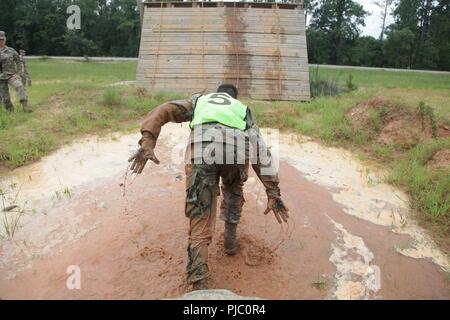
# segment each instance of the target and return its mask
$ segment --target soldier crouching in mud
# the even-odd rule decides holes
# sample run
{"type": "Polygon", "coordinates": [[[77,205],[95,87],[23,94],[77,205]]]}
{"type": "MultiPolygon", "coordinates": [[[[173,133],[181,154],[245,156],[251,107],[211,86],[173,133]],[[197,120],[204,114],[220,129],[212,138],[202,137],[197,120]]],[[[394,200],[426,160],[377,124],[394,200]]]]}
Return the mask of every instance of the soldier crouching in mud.
{"type": "Polygon", "coordinates": [[[129,159],[133,173],[141,174],[148,160],[160,164],[154,152],[155,145],[163,125],[169,122],[180,123],[190,121],[191,134],[190,143],[186,151],[186,191],[185,214],[190,221],[187,274],[188,283],[193,285],[193,290],[207,289],[208,267],[208,247],[211,242],[215,226],[217,199],[219,191],[219,179],[222,179],[221,219],[225,221],[224,245],[225,253],[233,256],[238,248],[236,232],[244,202],[243,185],[248,177],[248,169],[250,164],[265,187],[268,200],[267,208],[264,213],[268,214],[271,210],[280,224],[288,219],[288,209],[281,199],[278,175],[270,154],[252,117],[251,110],[237,99],[238,92],[235,86],[224,84],[219,87],[216,92],[205,95],[194,95],[191,100],[181,100],[168,102],[159,106],[149,113],[143,122],[141,128],[142,137],[139,142],[140,149],[129,159]]]}
{"type": "Polygon", "coordinates": [[[22,82],[24,77],[31,79],[28,75],[23,74],[26,67],[23,63],[22,57],[12,48],[6,46],[6,36],[4,31],[0,31],[0,99],[2,103],[8,111],[13,111],[14,109],[9,92],[8,84],[15,88],[20,100],[20,102],[25,112],[31,112],[28,106],[28,98],[25,89],[25,84],[22,82]]]}

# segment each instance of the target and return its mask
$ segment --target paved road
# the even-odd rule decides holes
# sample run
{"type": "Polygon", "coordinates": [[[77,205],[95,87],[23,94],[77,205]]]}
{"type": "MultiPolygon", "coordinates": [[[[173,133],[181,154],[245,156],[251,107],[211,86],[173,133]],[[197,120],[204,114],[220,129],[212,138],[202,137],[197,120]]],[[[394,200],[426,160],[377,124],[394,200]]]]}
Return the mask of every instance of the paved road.
{"type": "MultiPolygon", "coordinates": [[[[370,71],[373,70],[393,72],[414,72],[436,74],[441,74],[450,75],[450,72],[444,71],[422,70],[401,69],[391,68],[378,68],[368,67],[348,66],[328,65],[324,65],[310,64],[310,67],[314,67],[336,69],[343,69],[366,70],[370,71]]],[[[88,57],[90,58],[82,57],[67,57],[57,56],[47,57],[44,58],[62,60],[67,60],[84,61],[88,59],[94,61],[100,61],[108,62],[115,61],[138,61],[138,58],[109,57],[88,57]]],[[[42,59],[44,56],[28,56],[27,59],[31,59],[33,60],[38,59],[42,59]]]]}

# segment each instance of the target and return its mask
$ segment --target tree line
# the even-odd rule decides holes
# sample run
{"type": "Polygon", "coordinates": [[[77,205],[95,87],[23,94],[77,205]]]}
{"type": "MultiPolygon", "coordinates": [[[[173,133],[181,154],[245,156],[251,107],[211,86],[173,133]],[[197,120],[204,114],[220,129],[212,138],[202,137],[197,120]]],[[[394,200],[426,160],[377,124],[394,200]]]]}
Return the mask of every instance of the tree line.
{"type": "Polygon", "coordinates": [[[368,14],[361,5],[352,0],[306,0],[305,7],[310,20],[307,30],[308,50],[310,63],[365,66],[374,67],[388,67],[418,69],[450,70],[450,0],[379,0],[375,2],[380,9],[380,36],[376,38],[369,36],[361,36],[360,28],[365,25],[365,19],[368,14]],[[391,10],[394,17],[394,23],[386,26],[386,19],[391,10]]]}
{"type": "MultiPolygon", "coordinates": [[[[450,0],[374,0],[380,9],[380,36],[376,38],[369,36],[362,36],[360,30],[368,14],[360,4],[353,0],[305,0],[305,10],[309,23],[307,29],[308,52],[310,63],[327,64],[424,69],[450,70],[450,0]],[[395,21],[391,26],[386,24],[386,17],[392,13],[395,21]]],[[[139,0],[0,0],[0,29],[7,32],[8,42],[12,47],[25,49],[30,54],[40,55],[103,56],[136,57],[139,50],[140,28],[139,0]],[[66,21],[69,16],[66,11],[69,5],[78,5],[81,9],[81,30],[67,30],[66,21]]]]}
{"type": "Polygon", "coordinates": [[[139,12],[136,0],[0,0],[0,30],[7,32],[8,44],[16,48],[24,48],[28,54],[40,55],[87,56],[107,56],[130,57],[137,56],[139,48],[140,30],[139,12]],[[79,5],[81,15],[81,30],[68,30],[66,22],[70,16],[66,9],[71,5],[79,5]]]}

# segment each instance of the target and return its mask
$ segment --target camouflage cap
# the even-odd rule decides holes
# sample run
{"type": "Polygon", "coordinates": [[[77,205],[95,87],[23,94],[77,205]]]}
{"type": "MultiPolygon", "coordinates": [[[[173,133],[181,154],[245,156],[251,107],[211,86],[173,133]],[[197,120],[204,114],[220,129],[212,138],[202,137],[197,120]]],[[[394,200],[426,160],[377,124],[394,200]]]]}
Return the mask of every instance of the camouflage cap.
{"type": "Polygon", "coordinates": [[[4,31],[0,31],[0,39],[4,39],[2,40],[6,39],[6,35],[4,31]]]}

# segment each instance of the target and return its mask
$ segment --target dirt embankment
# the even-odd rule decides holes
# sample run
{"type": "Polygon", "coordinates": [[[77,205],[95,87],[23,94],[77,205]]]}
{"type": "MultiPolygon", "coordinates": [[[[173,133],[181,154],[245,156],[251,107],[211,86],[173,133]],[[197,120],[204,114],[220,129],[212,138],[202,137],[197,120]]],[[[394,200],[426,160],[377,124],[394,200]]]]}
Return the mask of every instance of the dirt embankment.
{"type": "MultiPolygon", "coordinates": [[[[420,104],[418,108],[411,108],[395,103],[387,98],[383,97],[373,97],[357,105],[346,112],[345,117],[351,124],[353,128],[363,130],[368,133],[371,140],[383,145],[395,146],[397,151],[410,149],[416,145],[429,143],[432,139],[441,138],[446,139],[450,138],[450,125],[435,118],[432,108],[424,104],[420,104]]],[[[436,170],[450,171],[450,149],[437,149],[431,156],[426,164],[427,169],[436,170]]]]}
{"type": "Polygon", "coordinates": [[[346,117],[350,122],[354,128],[369,130],[373,139],[382,144],[394,144],[399,145],[407,149],[419,143],[422,143],[434,137],[446,138],[450,137],[450,127],[447,125],[435,119],[432,109],[424,105],[421,106],[415,110],[397,104],[384,97],[374,97],[353,107],[346,113],[346,117]]]}

